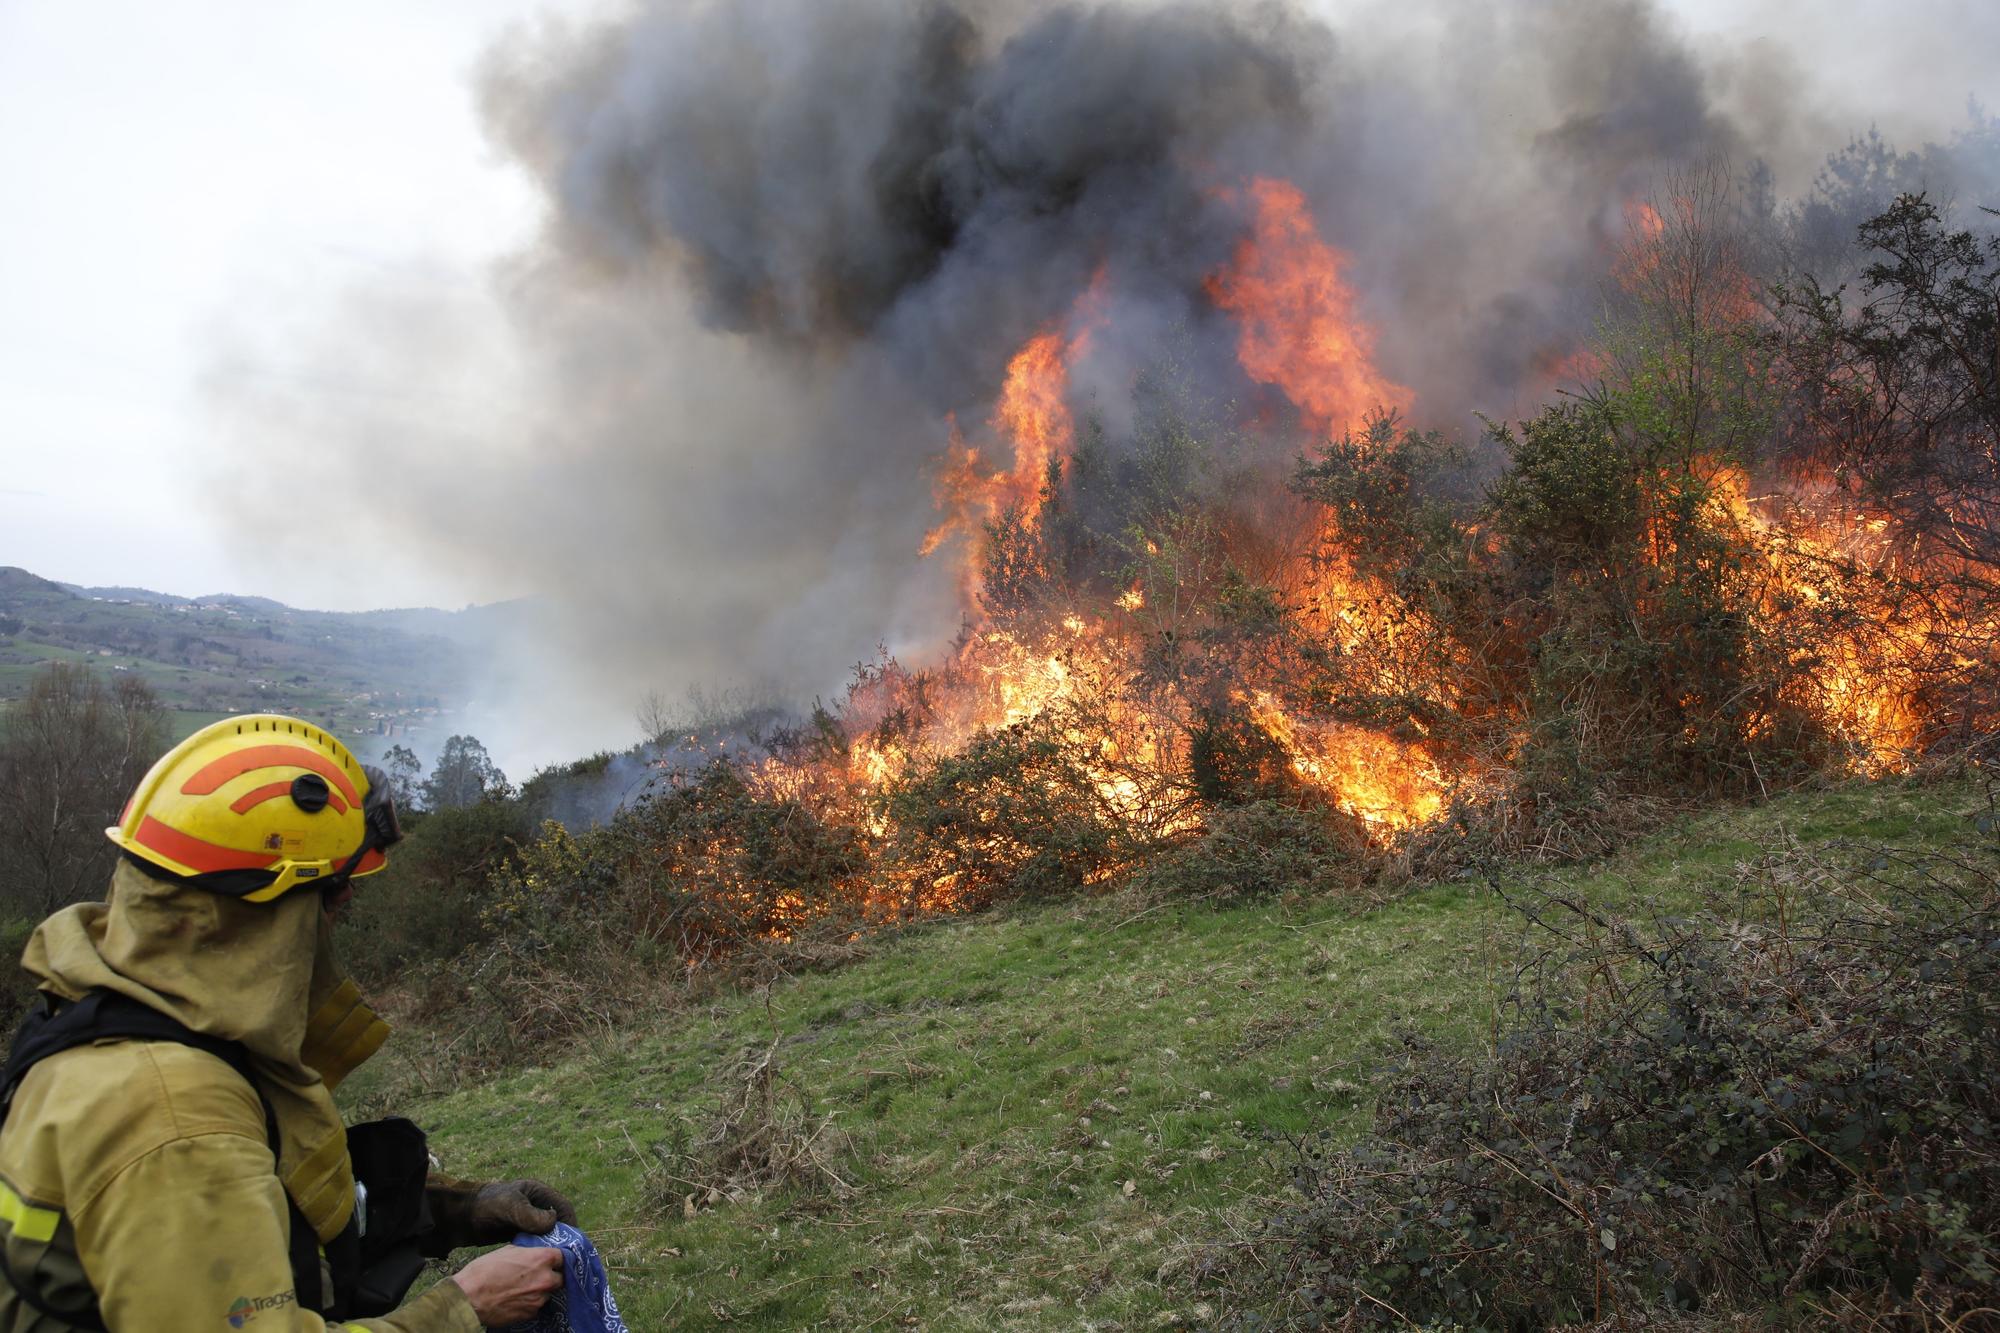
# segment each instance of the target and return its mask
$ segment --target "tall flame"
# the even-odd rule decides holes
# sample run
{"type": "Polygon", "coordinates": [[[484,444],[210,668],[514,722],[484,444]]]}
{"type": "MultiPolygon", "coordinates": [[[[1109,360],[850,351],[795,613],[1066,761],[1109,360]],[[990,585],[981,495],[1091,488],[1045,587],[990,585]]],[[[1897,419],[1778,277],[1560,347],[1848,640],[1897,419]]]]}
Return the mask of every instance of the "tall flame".
{"type": "MultiPolygon", "coordinates": [[[[1206,283],[1211,300],[1240,323],[1239,359],[1251,376],[1284,392],[1314,429],[1345,432],[1381,408],[1407,409],[1412,394],[1378,372],[1373,361],[1373,331],[1357,317],[1355,298],[1340,276],[1346,258],[1322,240],[1301,193],[1288,182],[1260,178],[1238,192],[1250,212],[1250,229],[1231,262],[1206,283]]],[[[941,520],[925,541],[927,555],[955,535],[966,535],[964,577],[969,612],[977,606],[980,527],[1011,508],[1031,527],[1051,464],[1070,455],[1076,430],[1067,404],[1070,370],[1103,316],[1107,282],[1101,269],[1065,322],[1039,330],[1011,356],[989,425],[1012,450],[1012,467],[988,473],[956,428],[936,480],[941,520]]],[[[1125,677],[1143,652],[1129,617],[1146,610],[1145,591],[1133,585],[1096,616],[1070,612],[1045,639],[1033,642],[985,624],[965,640],[950,668],[957,683],[949,698],[934,699],[929,743],[951,749],[984,730],[1008,727],[1070,703],[1084,686],[1125,677]]],[[[1447,801],[1449,785],[1424,746],[1373,728],[1296,719],[1268,689],[1238,696],[1251,722],[1286,754],[1293,780],[1386,837],[1435,817],[1447,801]]],[[[1395,635],[1387,591],[1339,560],[1301,552],[1293,555],[1285,581],[1313,588],[1297,609],[1338,641],[1395,635]]],[[[1129,765],[1161,766],[1175,747],[1171,728],[1137,708],[1112,706],[1112,735],[1068,738],[1096,748],[1105,765],[1097,782],[1106,807],[1140,813],[1129,765]]],[[[857,750],[855,780],[877,781],[887,760],[879,749],[857,750]]]]}
{"type": "Polygon", "coordinates": [[[1228,266],[1207,280],[1207,292],[1217,307],[1239,319],[1238,358],[1253,380],[1277,387],[1298,407],[1310,429],[1333,435],[1352,429],[1378,409],[1408,410],[1414,401],[1411,391],[1381,375],[1374,363],[1374,331],[1357,316],[1355,296],[1341,275],[1347,258],[1322,240],[1302,192],[1288,181],[1260,177],[1225,196],[1246,204],[1252,227],[1228,266]]]}
{"type": "Polygon", "coordinates": [[[1069,364],[1085,344],[1082,337],[1066,342],[1061,333],[1053,330],[1035,335],[1011,359],[992,425],[1014,444],[1014,468],[999,479],[1002,501],[1030,508],[1040,493],[1052,461],[1069,453],[1074,439],[1073,423],[1064,396],[1068,386],[1069,364]]]}
{"type": "Polygon", "coordinates": [[[941,519],[924,538],[919,554],[928,557],[952,537],[962,535],[975,542],[982,527],[1013,507],[1031,523],[1052,462],[1068,457],[1074,441],[1074,424],[1066,400],[1071,365],[1088,350],[1093,332],[1102,320],[1107,278],[1101,267],[1064,322],[1035,333],[1010,359],[989,425],[1011,447],[1012,466],[989,474],[981,468],[979,451],[966,442],[954,418],[949,422],[950,440],[934,482],[934,496],[941,519]]]}

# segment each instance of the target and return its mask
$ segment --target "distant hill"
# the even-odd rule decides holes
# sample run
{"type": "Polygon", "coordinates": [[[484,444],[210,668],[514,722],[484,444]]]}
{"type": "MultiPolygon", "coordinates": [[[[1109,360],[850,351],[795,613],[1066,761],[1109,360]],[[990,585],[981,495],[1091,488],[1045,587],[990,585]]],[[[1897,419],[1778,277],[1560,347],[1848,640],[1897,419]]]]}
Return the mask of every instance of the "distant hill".
{"type": "Polygon", "coordinates": [[[370,753],[401,737],[429,738],[447,733],[467,696],[470,663],[501,646],[519,622],[525,603],[504,603],[455,611],[420,608],[347,613],[301,610],[264,598],[222,594],[189,598],[133,587],[85,587],[56,583],[15,567],[0,567],[0,708],[23,695],[36,672],[49,661],[85,661],[107,674],[131,672],[144,679],[175,714],[176,732],[183,735],[219,716],[246,711],[281,711],[317,721],[370,753]]]}
{"type": "Polygon", "coordinates": [[[43,579],[17,567],[0,567],[0,595],[20,594],[29,595],[40,593],[60,593],[66,590],[62,585],[43,579]]]}
{"type": "Polygon", "coordinates": [[[98,600],[118,600],[170,606],[186,605],[197,601],[221,601],[223,597],[188,598],[131,587],[87,587],[70,584],[60,584],[56,585],[77,595],[98,600]]]}

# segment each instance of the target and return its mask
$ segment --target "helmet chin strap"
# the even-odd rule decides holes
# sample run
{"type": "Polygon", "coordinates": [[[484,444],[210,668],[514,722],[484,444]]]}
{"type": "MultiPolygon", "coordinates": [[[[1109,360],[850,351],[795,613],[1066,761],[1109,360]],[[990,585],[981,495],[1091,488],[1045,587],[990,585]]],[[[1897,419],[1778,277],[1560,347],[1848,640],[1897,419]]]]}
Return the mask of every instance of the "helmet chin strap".
{"type": "Polygon", "coordinates": [[[370,782],[369,792],[364,801],[364,835],[361,844],[339,869],[321,881],[322,895],[328,899],[348,886],[354,873],[371,850],[386,851],[403,837],[388,779],[380,769],[364,765],[363,770],[370,782]]]}
{"type": "Polygon", "coordinates": [[[366,855],[374,846],[376,839],[371,835],[364,838],[362,844],[340,868],[322,880],[320,886],[323,899],[330,899],[350,884],[353,873],[366,855]]]}

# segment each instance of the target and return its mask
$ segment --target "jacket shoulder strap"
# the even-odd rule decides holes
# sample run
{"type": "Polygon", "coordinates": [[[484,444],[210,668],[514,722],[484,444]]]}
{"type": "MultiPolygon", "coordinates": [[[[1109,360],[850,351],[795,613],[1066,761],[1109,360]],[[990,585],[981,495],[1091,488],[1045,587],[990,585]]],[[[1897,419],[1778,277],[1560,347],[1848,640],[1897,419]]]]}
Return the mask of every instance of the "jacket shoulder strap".
{"type": "Polygon", "coordinates": [[[200,1049],[221,1058],[256,1087],[249,1052],[241,1043],[191,1030],[177,1020],[128,997],[95,990],[76,1002],[63,1002],[45,992],[18,1029],[0,1077],[0,1120],[8,1109],[21,1081],[35,1064],[62,1051],[111,1037],[170,1041],[200,1049]]]}

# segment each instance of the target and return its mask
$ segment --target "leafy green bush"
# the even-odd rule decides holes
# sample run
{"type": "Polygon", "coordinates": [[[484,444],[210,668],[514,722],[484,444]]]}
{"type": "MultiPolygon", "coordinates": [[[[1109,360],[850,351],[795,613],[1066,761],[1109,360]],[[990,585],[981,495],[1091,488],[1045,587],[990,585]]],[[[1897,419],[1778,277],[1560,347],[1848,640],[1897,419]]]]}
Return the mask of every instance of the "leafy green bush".
{"type": "MultiPolygon", "coordinates": [[[[638,972],[642,962],[658,962],[646,942],[627,933],[622,913],[607,904],[607,891],[615,887],[615,860],[593,845],[608,840],[602,829],[572,837],[558,824],[548,823],[532,838],[521,838],[507,858],[495,864],[479,895],[466,901],[474,915],[459,936],[467,942],[453,958],[431,960],[411,971],[406,982],[433,1037],[448,1039],[452,1061],[465,1068],[491,1068],[531,1062],[564,1043],[609,1036],[630,1017],[643,984],[638,972]]],[[[672,959],[661,970],[676,973],[672,959]]]]}
{"type": "Polygon", "coordinates": [[[449,809],[414,813],[405,818],[406,839],[394,849],[384,870],[357,881],[355,897],[341,920],[343,957],[360,978],[375,985],[394,984],[411,967],[449,961],[487,937],[488,880],[514,857],[537,828],[533,807],[516,799],[500,798],[449,809]]]}
{"type": "Polygon", "coordinates": [[[1270,1276],[1242,1279],[1245,1303],[1301,1327],[1460,1323],[1475,1328],[1522,1328],[1773,1312],[1882,1326],[1971,1327],[2000,1304],[2000,954],[2000,850],[1991,841],[1937,857],[1862,852],[1842,864],[1779,855],[1698,915],[1645,928],[1558,900],[1523,909],[1557,941],[1531,969],[1517,1009],[1488,1052],[1461,1058],[1411,1043],[1380,1095],[1373,1132],[1348,1149],[1321,1135],[1298,1144],[1293,1180],[1301,1201],[1278,1217],[1260,1245],[1270,1276]]]}

